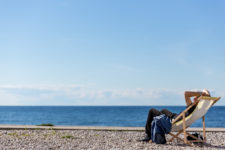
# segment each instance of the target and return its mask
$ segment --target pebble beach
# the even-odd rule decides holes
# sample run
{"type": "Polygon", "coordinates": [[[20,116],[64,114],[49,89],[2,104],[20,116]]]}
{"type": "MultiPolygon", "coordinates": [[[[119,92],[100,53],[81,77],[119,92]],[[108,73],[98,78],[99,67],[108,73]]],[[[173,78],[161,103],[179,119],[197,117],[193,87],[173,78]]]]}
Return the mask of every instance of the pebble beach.
{"type": "MultiPolygon", "coordinates": [[[[30,149],[45,150],[52,150],[56,149],[63,150],[121,150],[137,150],[164,149],[170,150],[177,149],[211,149],[225,149],[225,136],[224,132],[207,132],[207,144],[199,144],[192,147],[185,144],[181,141],[174,140],[173,142],[162,145],[160,145],[153,143],[142,142],[138,140],[144,139],[145,133],[140,131],[118,131],[84,130],[61,130],[47,129],[43,130],[39,129],[11,130],[0,130],[0,149],[13,149],[26,150],[30,149]]],[[[167,135],[167,139],[171,136],[167,135]]]]}

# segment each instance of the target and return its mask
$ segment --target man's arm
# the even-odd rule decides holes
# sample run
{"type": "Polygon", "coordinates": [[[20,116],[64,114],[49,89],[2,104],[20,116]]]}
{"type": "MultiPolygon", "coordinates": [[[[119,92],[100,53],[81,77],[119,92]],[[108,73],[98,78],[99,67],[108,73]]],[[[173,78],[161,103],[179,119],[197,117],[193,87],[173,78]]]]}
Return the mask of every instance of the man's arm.
{"type": "Polygon", "coordinates": [[[201,96],[202,94],[203,96],[203,92],[197,92],[189,91],[185,91],[184,95],[185,97],[186,105],[188,106],[192,104],[191,97],[195,96],[196,98],[201,96]]]}

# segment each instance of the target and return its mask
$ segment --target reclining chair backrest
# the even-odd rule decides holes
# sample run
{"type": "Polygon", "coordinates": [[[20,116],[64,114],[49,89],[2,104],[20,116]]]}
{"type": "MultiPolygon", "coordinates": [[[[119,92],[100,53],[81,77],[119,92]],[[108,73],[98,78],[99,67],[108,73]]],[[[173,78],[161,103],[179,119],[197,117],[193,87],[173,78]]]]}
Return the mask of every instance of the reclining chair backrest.
{"type": "MultiPolygon", "coordinates": [[[[189,127],[192,123],[201,118],[206,114],[210,107],[211,107],[221,98],[219,97],[209,97],[203,96],[198,99],[198,102],[196,107],[192,113],[186,117],[185,116],[186,127],[189,127]]],[[[177,121],[173,123],[171,132],[174,132],[179,131],[183,129],[183,120],[178,120],[180,121],[177,121]]]]}

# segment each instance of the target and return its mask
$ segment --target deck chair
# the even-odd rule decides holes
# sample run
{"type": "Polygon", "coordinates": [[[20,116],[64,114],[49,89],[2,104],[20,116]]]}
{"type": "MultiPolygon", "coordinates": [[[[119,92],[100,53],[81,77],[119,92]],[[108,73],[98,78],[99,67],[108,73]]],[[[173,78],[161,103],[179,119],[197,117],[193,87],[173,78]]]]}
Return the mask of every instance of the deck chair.
{"type": "Polygon", "coordinates": [[[221,98],[219,97],[212,97],[202,96],[198,98],[198,100],[193,103],[175,118],[172,122],[172,128],[170,133],[168,134],[172,136],[172,138],[167,142],[171,142],[176,138],[183,141],[187,144],[191,146],[193,146],[193,144],[189,142],[200,142],[205,143],[206,141],[205,121],[205,116],[210,107],[211,107],[221,98]],[[203,128],[203,140],[199,139],[192,135],[193,134],[188,133],[186,129],[193,123],[200,118],[202,118],[203,128]],[[188,110],[194,106],[195,105],[197,105],[193,112],[190,115],[186,116],[185,115],[185,114],[188,110]],[[187,136],[189,136],[193,138],[195,140],[189,141],[187,140],[187,136]],[[182,133],[183,133],[184,137],[183,139],[178,136],[182,133]],[[173,134],[172,132],[177,132],[177,134],[173,134]]]}

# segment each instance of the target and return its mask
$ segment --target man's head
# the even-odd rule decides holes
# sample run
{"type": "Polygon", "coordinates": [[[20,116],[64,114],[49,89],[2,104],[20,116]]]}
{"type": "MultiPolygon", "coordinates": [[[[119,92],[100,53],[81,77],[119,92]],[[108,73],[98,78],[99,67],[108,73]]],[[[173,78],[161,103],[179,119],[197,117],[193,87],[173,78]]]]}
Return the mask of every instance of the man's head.
{"type": "Polygon", "coordinates": [[[204,89],[202,92],[202,96],[211,96],[210,93],[207,89],[204,89]]]}
{"type": "MultiPolygon", "coordinates": [[[[210,98],[210,92],[208,90],[204,89],[202,92],[202,96],[209,96],[210,98]]],[[[195,96],[194,99],[194,101],[199,100],[197,99],[201,96],[195,96]]]]}

